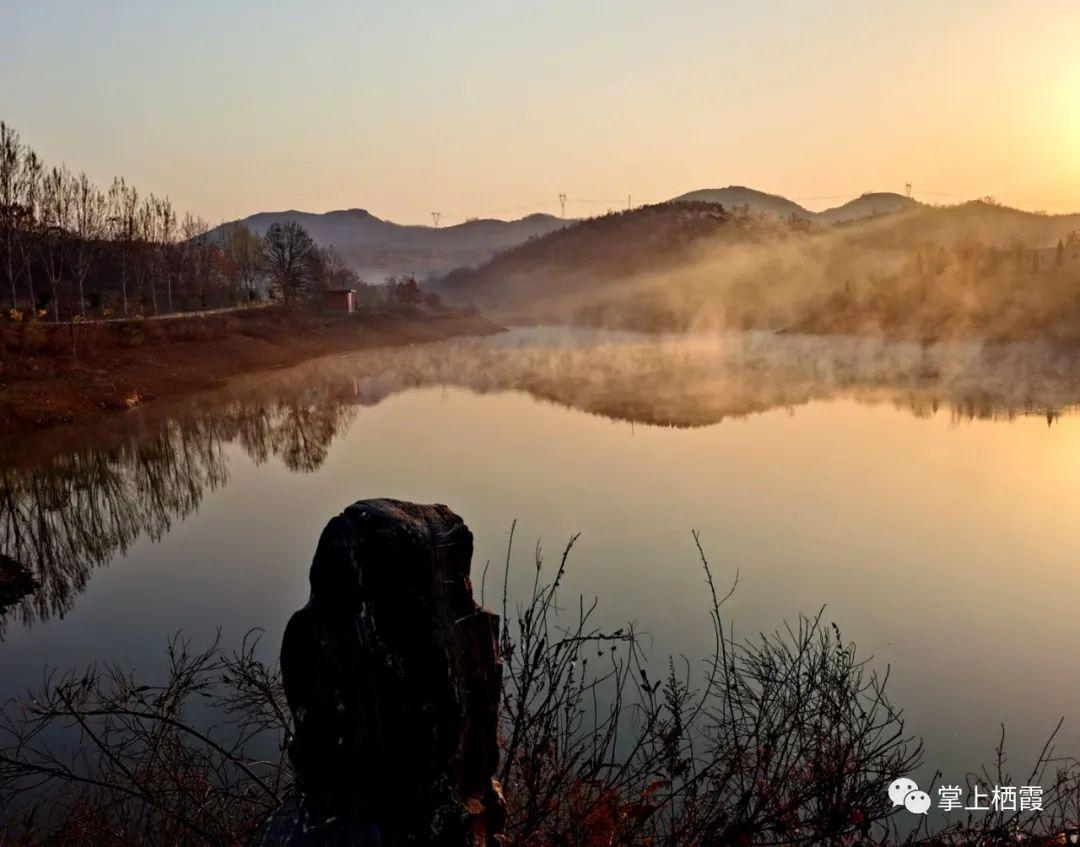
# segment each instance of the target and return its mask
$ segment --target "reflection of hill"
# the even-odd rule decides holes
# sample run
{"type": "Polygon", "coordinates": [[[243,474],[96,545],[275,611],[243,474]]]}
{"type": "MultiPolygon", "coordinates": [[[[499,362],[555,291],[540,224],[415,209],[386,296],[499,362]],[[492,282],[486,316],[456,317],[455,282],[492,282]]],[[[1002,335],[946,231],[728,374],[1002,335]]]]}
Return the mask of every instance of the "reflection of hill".
{"type": "Polygon", "coordinates": [[[492,339],[390,349],[315,361],[284,371],[244,377],[219,390],[191,397],[172,409],[164,402],[103,424],[102,431],[55,429],[7,445],[0,474],[0,552],[29,565],[42,587],[12,611],[25,622],[65,613],[88,582],[92,569],[125,552],[139,537],[161,538],[174,522],[198,511],[204,494],[228,482],[225,445],[236,444],[258,463],[277,458],[294,472],[311,472],[322,466],[333,438],[351,422],[358,409],[410,388],[451,385],[480,393],[515,391],[605,417],[653,425],[690,427],[841,396],[876,403],[890,403],[921,417],[947,409],[957,420],[1039,414],[1051,420],[1080,401],[1080,352],[1038,344],[982,345],[959,343],[937,345],[765,334],[654,336],[568,333],[518,332],[492,339]]]}
{"type": "Polygon", "coordinates": [[[1027,414],[1057,414],[1080,401],[1080,351],[1039,344],[980,345],[963,342],[927,345],[911,342],[748,333],[657,336],[559,331],[545,340],[543,330],[498,341],[466,341],[337,361],[323,366],[351,372],[363,402],[374,403],[396,390],[422,385],[455,385],[479,392],[519,391],[572,408],[637,423],[682,427],[709,425],[737,417],[844,395],[871,402],[891,402],[918,415],[947,408],[959,418],[996,418],[1027,414]]]}

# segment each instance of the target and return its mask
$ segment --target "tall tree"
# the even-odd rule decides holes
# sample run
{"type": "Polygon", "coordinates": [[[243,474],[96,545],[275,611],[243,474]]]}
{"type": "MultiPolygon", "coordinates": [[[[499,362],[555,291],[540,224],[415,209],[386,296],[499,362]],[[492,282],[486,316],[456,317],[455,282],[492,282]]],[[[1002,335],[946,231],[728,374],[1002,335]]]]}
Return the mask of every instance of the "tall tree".
{"type": "Polygon", "coordinates": [[[157,233],[156,198],[152,194],[139,204],[136,216],[135,259],[135,274],[144,311],[148,302],[153,314],[158,314],[157,296],[155,283],[158,256],[156,247],[157,233]],[[146,295],[149,287],[149,299],[146,295]]]}
{"type": "Polygon", "coordinates": [[[139,199],[137,189],[128,186],[123,178],[117,177],[110,188],[108,197],[110,234],[119,254],[123,314],[126,318],[129,314],[128,283],[132,268],[132,256],[135,244],[139,199]]]}
{"type": "Polygon", "coordinates": [[[207,288],[213,284],[221,249],[209,241],[206,222],[187,215],[183,229],[170,202],[151,195],[142,201],[139,192],[118,176],[106,193],[98,189],[84,173],[74,178],[65,166],[48,169],[8,124],[0,122],[0,285],[6,284],[12,309],[36,307],[35,278],[44,274],[52,288],[52,315],[59,320],[62,306],[86,314],[88,281],[94,278],[111,293],[118,289],[125,317],[131,314],[135,296],[140,310],[158,312],[161,278],[165,279],[169,311],[174,311],[174,287],[182,294],[186,283],[189,300],[197,298],[201,305],[207,305],[207,288]],[[186,241],[178,244],[182,232],[186,241]]]}
{"type": "Polygon", "coordinates": [[[167,308],[170,313],[174,310],[173,299],[174,244],[177,231],[177,223],[176,214],[168,197],[157,201],[155,212],[157,220],[157,231],[159,239],[158,248],[160,256],[159,265],[166,284],[167,302],[167,308]]]}
{"type": "Polygon", "coordinates": [[[22,156],[19,135],[4,123],[0,121],[0,235],[3,239],[3,256],[5,277],[11,296],[11,308],[16,309],[18,304],[17,285],[19,274],[19,263],[16,244],[18,217],[19,186],[21,179],[22,156]]]}
{"type": "Polygon", "coordinates": [[[263,252],[263,241],[242,223],[236,223],[227,228],[223,240],[225,253],[234,267],[239,283],[243,286],[245,297],[249,302],[256,299],[255,286],[262,272],[263,252]]]}
{"type": "Polygon", "coordinates": [[[207,288],[213,281],[213,256],[214,248],[209,237],[209,226],[205,220],[187,213],[180,230],[184,241],[184,278],[190,283],[189,288],[194,292],[199,308],[206,308],[208,304],[207,288]]]}
{"type": "Polygon", "coordinates": [[[43,262],[51,291],[51,309],[54,321],[59,321],[61,317],[60,296],[60,286],[66,272],[68,247],[71,240],[72,216],[72,177],[65,167],[54,167],[46,175],[42,184],[42,248],[43,262]]]}
{"type": "Polygon", "coordinates": [[[316,286],[325,289],[349,289],[356,288],[360,282],[358,275],[350,268],[338,252],[331,247],[318,248],[320,277],[316,286]]]}
{"type": "Polygon", "coordinates": [[[72,254],[72,268],[76,283],[80,315],[85,315],[86,304],[85,295],[85,284],[98,254],[101,240],[104,236],[107,216],[107,202],[105,197],[97,187],[91,182],[84,172],[73,183],[73,218],[75,239],[72,254]]]}
{"type": "Polygon", "coordinates": [[[41,200],[43,176],[43,163],[36,153],[28,148],[23,148],[20,178],[17,183],[15,230],[23,267],[27,292],[27,304],[30,311],[37,308],[37,298],[34,283],[34,264],[40,245],[42,235],[41,216],[41,200]]]}
{"type": "Polygon", "coordinates": [[[263,239],[264,259],[271,283],[283,302],[284,307],[288,309],[294,300],[305,295],[311,287],[311,264],[316,252],[315,244],[305,229],[294,221],[272,224],[263,239]]]}

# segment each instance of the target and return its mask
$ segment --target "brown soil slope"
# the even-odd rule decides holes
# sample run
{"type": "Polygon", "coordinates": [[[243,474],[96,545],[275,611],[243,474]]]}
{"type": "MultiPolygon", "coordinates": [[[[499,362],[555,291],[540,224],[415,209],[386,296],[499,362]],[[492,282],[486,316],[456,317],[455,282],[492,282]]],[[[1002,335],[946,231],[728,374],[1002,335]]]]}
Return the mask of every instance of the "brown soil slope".
{"type": "Polygon", "coordinates": [[[61,327],[10,325],[0,328],[3,343],[0,364],[0,433],[67,422],[110,411],[132,408],[154,398],[211,387],[236,374],[292,365],[309,358],[341,351],[443,340],[454,336],[493,333],[501,328],[475,313],[458,311],[431,314],[418,312],[324,315],[308,312],[285,314],[276,309],[263,309],[223,315],[162,322],[146,321],[94,326],[61,327]]]}

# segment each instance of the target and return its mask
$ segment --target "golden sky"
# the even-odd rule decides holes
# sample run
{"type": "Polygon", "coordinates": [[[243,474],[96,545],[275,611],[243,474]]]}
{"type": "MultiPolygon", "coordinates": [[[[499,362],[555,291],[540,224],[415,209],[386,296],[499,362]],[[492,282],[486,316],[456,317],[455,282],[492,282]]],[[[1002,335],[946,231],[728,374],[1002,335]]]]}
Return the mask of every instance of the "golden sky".
{"type": "Polygon", "coordinates": [[[816,210],[871,190],[902,191],[909,180],[918,199],[948,203],[990,194],[1011,205],[1050,211],[1080,211],[1080,4],[1073,0],[858,0],[758,0],[752,3],[549,0],[546,4],[318,1],[304,4],[268,4],[251,0],[159,4],[136,0],[1,0],[0,5],[0,114],[52,163],[62,161],[106,184],[116,173],[215,222],[262,210],[358,208],[401,222],[428,223],[433,209],[449,224],[470,216],[516,217],[534,211],[556,212],[559,192],[569,194],[568,215],[587,215],[625,204],[660,201],[695,188],[742,184],[788,196],[816,210]]]}

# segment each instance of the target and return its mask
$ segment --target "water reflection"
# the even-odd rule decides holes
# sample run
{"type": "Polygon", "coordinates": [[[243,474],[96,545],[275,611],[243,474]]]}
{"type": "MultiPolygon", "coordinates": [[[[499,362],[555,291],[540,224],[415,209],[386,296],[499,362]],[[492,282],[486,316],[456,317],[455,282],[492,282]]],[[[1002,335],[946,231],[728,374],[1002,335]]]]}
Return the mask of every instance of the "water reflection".
{"type": "Polygon", "coordinates": [[[747,334],[716,336],[645,337],[628,334],[533,330],[511,332],[497,339],[471,340],[323,359],[280,372],[242,378],[221,389],[170,404],[164,402],[90,427],[60,429],[5,443],[0,458],[0,551],[30,566],[41,586],[0,619],[0,628],[13,617],[25,624],[69,611],[94,569],[123,553],[141,536],[158,541],[175,523],[197,512],[205,494],[228,483],[227,445],[237,444],[257,465],[277,458],[292,472],[315,472],[324,462],[333,439],[351,423],[361,407],[414,387],[453,385],[479,392],[521,391],[550,402],[635,424],[694,427],[839,396],[892,405],[924,418],[945,409],[955,421],[1043,414],[1050,424],[1080,401],[1080,352],[1034,344],[993,346],[962,344],[938,345],[747,334]]]}
{"type": "Polygon", "coordinates": [[[235,442],[258,464],[278,457],[291,472],[315,471],[323,462],[332,439],[355,414],[355,408],[335,398],[330,391],[314,389],[300,396],[271,396],[262,401],[225,402],[218,408],[162,420],[153,425],[133,427],[118,439],[99,439],[29,464],[18,448],[8,450],[0,474],[0,546],[14,559],[29,564],[41,587],[15,605],[11,612],[24,624],[67,612],[88,582],[92,569],[125,552],[141,535],[159,541],[177,521],[197,512],[204,495],[229,481],[224,445],[235,442]]]}

